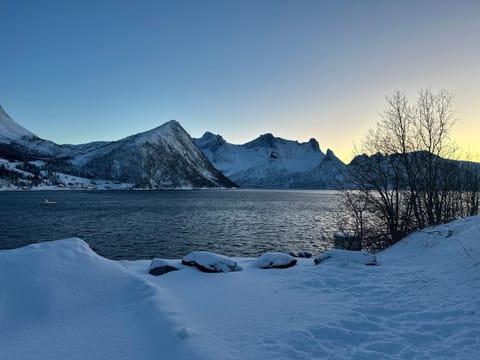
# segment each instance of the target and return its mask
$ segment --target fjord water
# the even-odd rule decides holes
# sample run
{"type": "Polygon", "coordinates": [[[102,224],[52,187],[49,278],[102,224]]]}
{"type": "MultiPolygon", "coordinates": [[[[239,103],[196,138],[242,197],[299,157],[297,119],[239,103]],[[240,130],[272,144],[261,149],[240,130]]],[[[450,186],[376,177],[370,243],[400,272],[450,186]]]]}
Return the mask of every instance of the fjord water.
{"type": "Polygon", "coordinates": [[[308,250],[316,253],[330,246],[337,225],[339,194],[333,191],[267,190],[195,190],[191,191],[92,191],[6,192],[0,193],[0,249],[11,249],[37,242],[73,237],[81,237],[100,255],[113,259],[135,259],[156,257],[179,258],[193,250],[208,250],[232,256],[256,256],[265,251],[296,250],[308,250]],[[43,204],[46,198],[56,204],[43,204]]]}

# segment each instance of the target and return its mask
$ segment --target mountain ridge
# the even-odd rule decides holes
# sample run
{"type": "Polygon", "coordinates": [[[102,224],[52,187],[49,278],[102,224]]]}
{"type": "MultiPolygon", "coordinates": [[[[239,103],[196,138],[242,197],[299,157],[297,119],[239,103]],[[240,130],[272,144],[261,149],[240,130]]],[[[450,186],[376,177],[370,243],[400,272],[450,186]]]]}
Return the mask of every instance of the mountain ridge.
{"type": "MultiPolygon", "coordinates": [[[[247,188],[311,189],[334,189],[351,188],[355,186],[349,176],[353,163],[370,158],[366,155],[359,155],[348,164],[343,163],[330,148],[323,152],[318,141],[314,138],[304,142],[276,137],[271,133],[262,134],[256,138],[243,144],[230,144],[221,135],[206,131],[201,138],[192,139],[178,121],[172,120],[149,130],[132,135],[116,141],[99,141],[76,145],[60,145],[38,137],[14,121],[0,105],[0,188],[14,189],[19,188],[43,188],[55,185],[62,187],[70,183],[78,184],[75,188],[99,188],[99,182],[105,187],[124,189],[131,188],[143,189],[228,188],[240,186],[247,188]]],[[[480,163],[473,163],[474,167],[480,168],[480,163]]]]}
{"type": "Polygon", "coordinates": [[[87,183],[95,187],[96,180],[102,179],[119,183],[125,183],[124,188],[129,184],[133,188],[151,189],[216,188],[221,187],[230,188],[238,186],[213,167],[206,156],[196,147],[191,138],[178,121],[172,120],[153,129],[110,142],[95,142],[78,145],[59,145],[53,142],[39,138],[17,123],[1,107],[0,115],[0,187],[14,188],[45,187],[56,185],[65,185],[61,180],[67,178],[71,181],[79,181],[83,187],[87,183]]]}
{"type": "Polygon", "coordinates": [[[300,142],[277,137],[270,133],[263,134],[252,140],[240,145],[228,143],[221,135],[216,135],[208,131],[201,137],[193,140],[209,159],[213,165],[234,181],[243,187],[264,188],[337,188],[339,177],[346,169],[346,165],[337,158],[330,149],[328,155],[322,152],[318,141],[313,138],[306,142],[300,142]],[[325,159],[331,162],[328,176],[318,170],[325,159]],[[336,166],[338,174],[333,174],[336,166]]]}

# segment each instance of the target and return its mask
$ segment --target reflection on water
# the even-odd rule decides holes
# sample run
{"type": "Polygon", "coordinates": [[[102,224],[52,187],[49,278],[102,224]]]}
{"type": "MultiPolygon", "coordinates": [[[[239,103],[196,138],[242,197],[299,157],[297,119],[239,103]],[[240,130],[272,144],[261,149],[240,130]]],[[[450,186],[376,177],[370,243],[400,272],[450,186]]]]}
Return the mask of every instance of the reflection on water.
{"type": "Polygon", "coordinates": [[[36,242],[72,237],[81,237],[98,253],[111,259],[132,259],[162,257],[178,258],[193,250],[210,250],[232,256],[255,256],[265,251],[303,249],[316,253],[330,246],[332,236],[337,229],[338,203],[339,195],[331,191],[233,190],[202,190],[198,191],[164,191],[26,192],[0,193],[0,249],[10,249],[36,242]],[[46,198],[57,204],[42,204],[46,198]]]}

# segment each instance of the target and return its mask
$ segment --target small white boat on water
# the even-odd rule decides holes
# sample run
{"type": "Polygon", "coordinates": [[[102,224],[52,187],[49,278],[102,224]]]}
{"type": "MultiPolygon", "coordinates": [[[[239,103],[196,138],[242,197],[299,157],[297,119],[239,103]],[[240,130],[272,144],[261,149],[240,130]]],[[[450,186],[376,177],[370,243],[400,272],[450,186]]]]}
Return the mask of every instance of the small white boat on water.
{"type": "Polygon", "coordinates": [[[47,205],[51,205],[56,204],[56,202],[51,200],[45,199],[44,200],[42,203],[42,204],[47,205]]]}

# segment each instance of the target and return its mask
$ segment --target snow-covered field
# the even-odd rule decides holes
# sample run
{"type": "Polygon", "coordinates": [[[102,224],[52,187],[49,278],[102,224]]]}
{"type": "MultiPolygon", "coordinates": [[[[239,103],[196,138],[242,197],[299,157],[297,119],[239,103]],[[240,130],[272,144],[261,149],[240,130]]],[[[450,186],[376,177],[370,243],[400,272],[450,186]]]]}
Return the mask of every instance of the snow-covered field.
{"type": "Polygon", "coordinates": [[[375,257],[379,266],[365,266],[362,256],[338,251],[323,257],[319,265],[314,265],[314,259],[299,259],[295,266],[285,269],[261,269],[255,259],[234,259],[242,270],[225,273],[203,273],[194,267],[182,265],[180,259],[166,262],[181,269],[159,276],[148,275],[150,260],[112,262],[96,254],[80,239],[72,239],[36,244],[14,250],[0,251],[0,359],[304,359],[480,359],[480,217],[472,217],[416,233],[375,257]]]}

